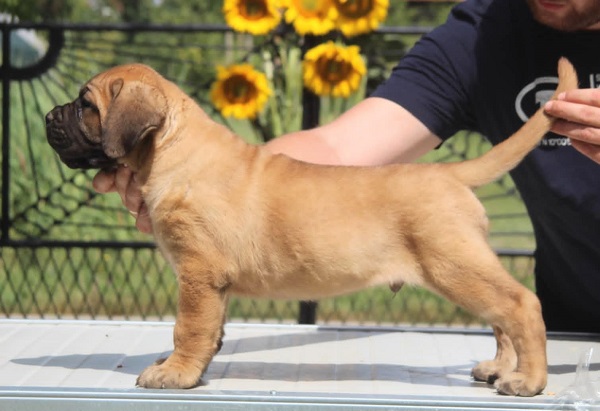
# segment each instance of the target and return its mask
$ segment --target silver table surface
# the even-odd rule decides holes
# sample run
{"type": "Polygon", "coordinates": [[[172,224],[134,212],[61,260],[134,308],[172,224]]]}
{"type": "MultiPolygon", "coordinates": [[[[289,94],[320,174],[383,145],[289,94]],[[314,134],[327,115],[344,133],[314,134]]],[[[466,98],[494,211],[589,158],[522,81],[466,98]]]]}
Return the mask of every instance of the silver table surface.
{"type": "Polygon", "coordinates": [[[597,336],[552,335],[548,341],[549,383],[543,394],[532,398],[518,398],[498,395],[492,386],[471,380],[470,369],[479,361],[492,358],[495,351],[495,342],[490,332],[448,329],[333,327],[278,325],[227,324],[223,347],[206,372],[203,385],[189,390],[147,390],[135,387],[136,377],[145,367],[172,350],[172,323],[159,322],[0,320],[0,411],[35,410],[146,410],[159,409],[196,410],[308,410],[359,409],[363,410],[422,409],[576,409],[567,404],[560,404],[559,394],[574,383],[576,367],[583,352],[596,349],[589,375],[591,381],[600,380],[600,341],[597,336]]]}

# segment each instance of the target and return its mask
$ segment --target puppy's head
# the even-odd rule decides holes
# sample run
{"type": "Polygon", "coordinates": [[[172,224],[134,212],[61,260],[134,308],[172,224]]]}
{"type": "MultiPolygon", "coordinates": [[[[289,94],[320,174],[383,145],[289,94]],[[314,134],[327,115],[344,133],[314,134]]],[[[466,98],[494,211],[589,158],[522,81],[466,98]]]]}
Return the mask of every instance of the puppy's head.
{"type": "Polygon", "coordinates": [[[73,102],[53,108],[46,116],[46,129],[48,142],[58,154],[60,158],[68,167],[85,169],[96,168],[108,168],[115,165],[119,159],[129,154],[137,144],[158,130],[163,124],[166,117],[167,105],[166,98],[161,87],[162,77],[149,67],[138,64],[114,67],[96,76],[81,88],[79,95],[73,102]]]}

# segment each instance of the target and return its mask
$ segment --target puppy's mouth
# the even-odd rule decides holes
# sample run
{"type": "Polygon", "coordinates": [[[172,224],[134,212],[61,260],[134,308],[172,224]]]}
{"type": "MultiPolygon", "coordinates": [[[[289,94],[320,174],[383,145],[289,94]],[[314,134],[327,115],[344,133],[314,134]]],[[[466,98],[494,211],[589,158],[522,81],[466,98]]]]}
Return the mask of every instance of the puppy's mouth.
{"type": "Polygon", "coordinates": [[[57,153],[64,164],[73,169],[98,169],[111,168],[117,165],[116,160],[107,156],[102,149],[102,144],[92,141],[80,126],[80,119],[77,113],[77,108],[70,104],[62,106],[57,106],[46,115],[46,132],[48,143],[57,153]]]}
{"type": "Polygon", "coordinates": [[[108,169],[113,168],[117,166],[117,162],[113,159],[111,159],[105,156],[95,156],[84,158],[69,158],[63,157],[59,155],[62,162],[68,167],[72,169],[108,169]]]}

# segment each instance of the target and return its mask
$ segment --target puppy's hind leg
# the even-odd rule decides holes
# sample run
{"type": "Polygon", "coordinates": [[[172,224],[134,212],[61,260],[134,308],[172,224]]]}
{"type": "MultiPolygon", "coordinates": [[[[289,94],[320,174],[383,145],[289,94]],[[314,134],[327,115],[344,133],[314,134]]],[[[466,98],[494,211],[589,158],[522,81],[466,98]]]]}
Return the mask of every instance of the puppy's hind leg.
{"type": "Polygon", "coordinates": [[[487,380],[496,380],[494,384],[499,393],[511,395],[532,396],[539,394],[545,387],[547,380],[546,343],[545,326],[542,318],[539,300],[533,293],[513,278],[503,267],[498,258],[483,239],[477,240],[470,236],[469,241],[464,241],[465,246],[463,250],[453,249],[452,261],[440,261],[426,269],[429,283],[436,291],[453,302],[482,317],[495,327],[499,351],[494,360],[480,364],[472,371],[476,378],[487,380]],[[513,368],[515,361],[513,350],[516,355],[516,369],[513,368]]]}
{"type": "Polygon", "coordinates": [[[502,312],[500,316],[491,316],[487,319],[493,324],[497,324],[505,333],[512,343],[517,355],[517,367],[515,371],[500,375],[494,384],[499,393],[511,395],[532,396],[539,394],[545,388],[547,381],[546,330],[542,316],[540,302],[535,294],[519,284],[516,290],[504,293],[507,302],[507,310],[502,312]]]}
{"type": "Polygon", "coordinates": [[[496,339],[497,347],[496,355],[494,359],[480,362],[472,371],[472,375],[476,380],[485,382],[492,384],[498,379],[516,370],[517,366],[517,354],[509,337],[497,326],[493,326],[494,335],[496,339]]]}

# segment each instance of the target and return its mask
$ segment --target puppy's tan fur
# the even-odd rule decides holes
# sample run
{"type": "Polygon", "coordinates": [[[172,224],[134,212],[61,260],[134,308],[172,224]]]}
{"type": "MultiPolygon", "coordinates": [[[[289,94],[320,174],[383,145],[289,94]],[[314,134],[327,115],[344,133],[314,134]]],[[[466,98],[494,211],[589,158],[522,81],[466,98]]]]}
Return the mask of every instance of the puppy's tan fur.
{"type": "MultiPolygon", "coordinates": [[[[552,120],[539,111],[514,135],[478,159],[449,164],[403,164],[380,167],[348,167],[312,165],[270,153],[263,147],[249,145],[222,125],[213,121],[175,85],[144,65],[126,65],[99,74],[86,85],[82,97],[92,103],[94,110],[84,110],[82,125],[102,139],[105,153],[136,170],[152,220],[156,242],[177,273],[179,284],[179,307],[174,333],[174,352],[163,362],[148,367],[138,378],[138,385],[151,388],[185,388],[195,386],[220,345],[228,295],[232,293],[268,298],[313,299],[356,291],[369,286],[406,283],[426,287],[492,323],[499,347],[495,359],[478,364],[473,371],[475,378],[494,383],[500,393],[529,396],[541,393],[546,383],[545,329],[538,299],[507,273],[486,241],[488,219],[472,188],[492,181],[515,166],[535,146],[551,126],[552,120]]],[[[559,62],[560,91],[578,87],[575,72],[566,59],[559,62]]]]}

